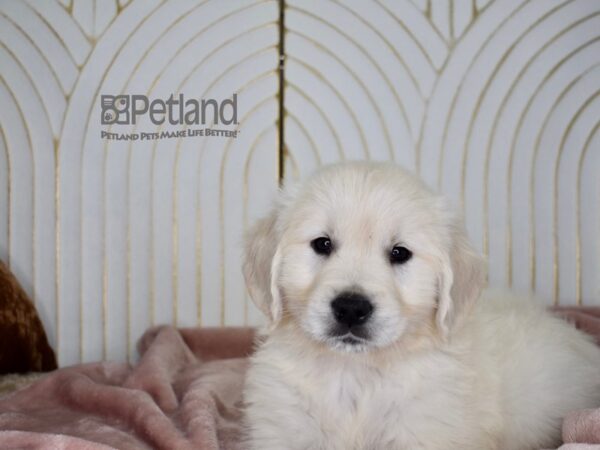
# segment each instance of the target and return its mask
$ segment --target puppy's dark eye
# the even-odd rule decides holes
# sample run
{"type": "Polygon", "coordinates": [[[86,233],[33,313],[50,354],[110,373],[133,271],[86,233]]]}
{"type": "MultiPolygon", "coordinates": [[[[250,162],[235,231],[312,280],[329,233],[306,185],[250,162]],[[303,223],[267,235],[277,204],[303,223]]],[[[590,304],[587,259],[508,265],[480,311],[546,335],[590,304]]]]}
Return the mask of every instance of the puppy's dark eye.
{"type": "Polygon", "coordinates": [[[412,256],[412,252],[405,247],[401,246],[397,246],[392,249],[390,256],[390,262],[393,264],[402,264],[408,261],[412,256]]]}
{"type": "Polygon", "coordinates": [[[327,237],[319,237],[311,241],[311,246],[316,253],[320,255],[330,255],[333,249],[332,241],[327,237]]]}

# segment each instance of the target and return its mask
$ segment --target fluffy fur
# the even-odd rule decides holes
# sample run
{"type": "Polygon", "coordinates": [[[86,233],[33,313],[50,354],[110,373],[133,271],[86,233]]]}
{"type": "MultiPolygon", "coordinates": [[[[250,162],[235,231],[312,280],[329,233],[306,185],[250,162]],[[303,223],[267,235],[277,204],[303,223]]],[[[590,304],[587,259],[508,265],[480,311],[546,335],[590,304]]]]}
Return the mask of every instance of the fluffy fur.
{"type": "Polygon", "coordinates": [[[264,450],[298,449],[325,450],[403,449],[522,450],[556,446],[560,441],[561,420],[568,411],[600,405],[600,350],[583,334],[547,313],[530,299],[524,301],[504,295],[480,293],[485,279],[484,264],[467,241],[461,221],[443,198],[433,194],[417,179],[398,167],[368,163],[352,163],[328,167],[315,175],[300,189],[285,190],[271,214],[257,224],[248,237],[244,272],[251,297],[269,319],[268,334],[252,359],[244,394],[249,448],[264,450]],[[366,337],[349,343],[330,333],[335,324],[331,308],[332,298],[346,290],[358,291],[371,300],[375,309],[365,326],[366,337]],[[318,255],[311,247],[311,240],[328,235],[335,247],[330,256],[318,255]],[[414,256],[404,264],[390,264],[389,251],[399,244],[411,250],[414,256]]]}

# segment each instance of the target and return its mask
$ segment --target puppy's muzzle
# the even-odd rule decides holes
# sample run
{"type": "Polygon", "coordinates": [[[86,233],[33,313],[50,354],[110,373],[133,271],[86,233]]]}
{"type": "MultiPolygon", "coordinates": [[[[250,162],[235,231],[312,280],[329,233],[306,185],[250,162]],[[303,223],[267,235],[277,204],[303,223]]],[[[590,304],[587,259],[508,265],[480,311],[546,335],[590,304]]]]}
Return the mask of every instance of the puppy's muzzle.
{"type": "Polygon", "coordinates": [[[332,312],[337,323],[349,329],[363,325],[368,321],[372,314],[374,309],[372,303],[364,295],[353,292],[343,292],[336,297],[331,303],[332,312]]]}

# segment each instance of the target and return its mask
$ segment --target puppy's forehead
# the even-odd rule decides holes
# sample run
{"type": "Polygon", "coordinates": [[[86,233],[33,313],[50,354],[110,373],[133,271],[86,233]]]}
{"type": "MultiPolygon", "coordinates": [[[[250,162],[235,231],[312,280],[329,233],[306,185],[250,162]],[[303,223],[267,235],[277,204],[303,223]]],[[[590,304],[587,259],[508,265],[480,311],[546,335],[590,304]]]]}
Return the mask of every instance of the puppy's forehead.
{"type": "Polygon", "coordinates": [[[378,200],[393,203],[405,201],[413,201],[431,196],[431,192],[427,188],[419,179],[407,171],[395,166],[386,166],[380,163],[350,163],[341,165],[329,167],[315,174],[306,185],[307,190],[335,202],[353,201],[357,202],[378,200]]]}
{"type": "Polygon", "coordinates": [[[433,225],[440,220],[437,205],[437,197],[418,179],[402,169],[375,163],[353,163],[325,169],[310,178],[298,195],[296,205],[292,208],[295,212],[293,220],[303,222],[304,228],[332,227],[349,230],[355,228],[389,233],[395,230],[399,232],[433,225]]]}

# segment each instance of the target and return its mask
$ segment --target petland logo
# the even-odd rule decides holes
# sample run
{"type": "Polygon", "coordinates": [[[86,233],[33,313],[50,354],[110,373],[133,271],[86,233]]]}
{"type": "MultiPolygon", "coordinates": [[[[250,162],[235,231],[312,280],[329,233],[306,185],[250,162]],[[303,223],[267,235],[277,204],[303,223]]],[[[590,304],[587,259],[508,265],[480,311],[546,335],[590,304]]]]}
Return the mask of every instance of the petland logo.
{"type": "MultiPolygon", "coordinates": [[[[172,93],[167,99],[156,99],[150,100],[146,95],[101,95],[101,125],[136,125],[141,117],[147,116],[151,123],[155,125],[180,125],[193,126],[204,125],[210,120],[213,126],[226,125],[238,125],[237,112],[237,94],[233,94],[232,98],[223,100],[219,102],[214,99],[186,99],[182,93],[175,97],[172,93]]],[[[221,130],[212,128],[198,129],[188,129],[183,130],[141,133],[121,133],[101,131],[101,138],[118,140],[157,139],[173,137],[198,136],[210,136],[237,137],[239,130],[221,130]]]]}

